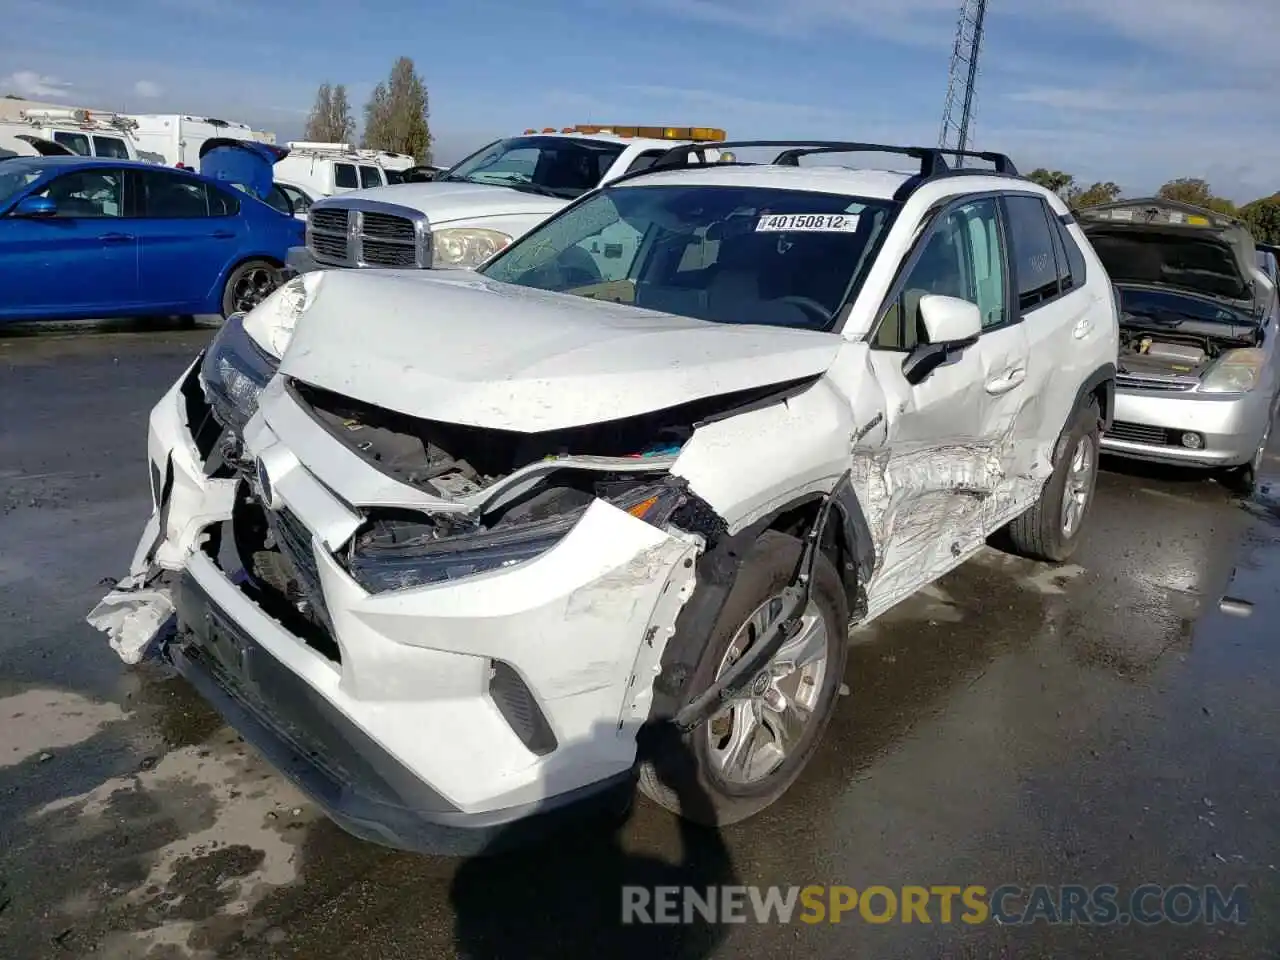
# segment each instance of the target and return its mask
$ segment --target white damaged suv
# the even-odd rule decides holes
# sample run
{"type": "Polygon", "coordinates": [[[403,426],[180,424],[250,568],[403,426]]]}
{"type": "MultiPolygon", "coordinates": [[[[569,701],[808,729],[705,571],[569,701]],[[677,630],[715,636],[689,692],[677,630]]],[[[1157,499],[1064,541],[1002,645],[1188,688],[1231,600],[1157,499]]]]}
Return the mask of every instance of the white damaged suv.
{"type": "Polygon", "coordinates": [[[640,786],[653,800],[696,820],[724,824],[748,817],[780,798],[814,753],[839,696],[850,624],[865,623],[969,558],[1000,530],[1027,556],[1062,562],[1077,546],[1095,487],[1100,432],[1111,417],[1118,338],[1112,282],[1063,203],[992,153],[995,170],[952,169],[938,150],[845,143],[716,143],[715,147],[783,149],[772,163],[694,163],[700,145],[676,148],[652,167],[583,196],[474,271],[317,271],[294,278],[249,314],[232,318],[151,412],[149,450],[154,509],[127,576],[89,616],[127,663],[155,654],[171,662],[253,744],[354,834],[408,850],[472,852],[640,786]],[[836,152],[892,152],[919,161],[919,174],[800,164],[836,152]]]}

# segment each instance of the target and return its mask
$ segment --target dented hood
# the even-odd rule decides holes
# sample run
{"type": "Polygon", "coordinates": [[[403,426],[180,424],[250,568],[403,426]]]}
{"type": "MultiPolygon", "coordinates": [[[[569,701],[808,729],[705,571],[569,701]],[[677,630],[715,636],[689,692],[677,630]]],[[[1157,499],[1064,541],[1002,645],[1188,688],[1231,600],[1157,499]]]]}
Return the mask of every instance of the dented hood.
{"type": "Polygon", "coordinates": [[[536,432],[619,419],[701,399],[822,374],[830,365],[843,342],[838,335],[790,329],[717,324],[598,301],[500,284],[465,270],[398,274],[327,270],[281,361],[282,372],[305,383],[415,417],[485,428],[536,432]]]}

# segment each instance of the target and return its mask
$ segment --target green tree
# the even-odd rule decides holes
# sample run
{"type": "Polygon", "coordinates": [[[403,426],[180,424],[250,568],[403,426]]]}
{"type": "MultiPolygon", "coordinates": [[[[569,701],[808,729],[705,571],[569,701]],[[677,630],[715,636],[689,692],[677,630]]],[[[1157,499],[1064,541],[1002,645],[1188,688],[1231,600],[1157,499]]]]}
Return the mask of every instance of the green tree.
{"type": "Polygon", "coordinates": [[[1074,188],[1074,177],[1062,171],[1055,170],[1051,171],[1045,168],[1037,168],[1026,175],[1028,179],[1064,197],[1074,188]]]}
{"type": "Polygon", "coordinates": [[[1067,199],[1073,208],[1080,209],[1113,202],[1121,196],[1121,188],[1112,181],[1106,182],[1096,182],[1087,188],[1081,189],[1075,188],[1067,199]]]}
{"type": "Polygon", "coordinates": [[[1237,211],[1241,219],[1248,225],[1256,240],[1272,244],[1280,244],[1280,192],[1267,197],[1260,198],[1244,205],[1237,211]]]}
{"type": "Polygon", "coordinates": [[[1208,182],[1200,178],[1177,178],[1166,183],[1159,188],[1158,195],[1162,198],[1197,206],[1217,212],[1232,215],[1236,214],[1236,207],[1232,201],[1214,195],[1208,182]]]}
{"type": "Polygon", "coordinates": [[[430,164],[432,139],[429,128],[428,92],[425,83],[417,73],[411,58],[401,56],[393,66],[388,82],[377,84],[365,108],[365,122],[363,146],[413,156],[419,164],[430,164]]]}
{"type": "Polygon", "coordinates": [[[355,123],[352,116],[345,86],[340,84],[335,87],[326,82],[320,85],[304,134],[304,140],[320,142],[348,142],[354,137],[355,123]]]}

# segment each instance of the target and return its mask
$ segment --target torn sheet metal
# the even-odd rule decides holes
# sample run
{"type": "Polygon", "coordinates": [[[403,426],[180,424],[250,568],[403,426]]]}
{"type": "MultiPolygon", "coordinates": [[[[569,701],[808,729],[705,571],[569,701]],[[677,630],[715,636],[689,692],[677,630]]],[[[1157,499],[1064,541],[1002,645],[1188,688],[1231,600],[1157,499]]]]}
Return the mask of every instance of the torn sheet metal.
{"type": "Polygon", "coordinates": [[[146,657],[153,643],[170,628],[174,619],[175,607],[171,589],[166,586],[145,586],[142,577],[131,577],[122,581],[99,602],[85,619],[91,626],[108,634],[110,645],[125,663],[136,664],[146,657]]]}

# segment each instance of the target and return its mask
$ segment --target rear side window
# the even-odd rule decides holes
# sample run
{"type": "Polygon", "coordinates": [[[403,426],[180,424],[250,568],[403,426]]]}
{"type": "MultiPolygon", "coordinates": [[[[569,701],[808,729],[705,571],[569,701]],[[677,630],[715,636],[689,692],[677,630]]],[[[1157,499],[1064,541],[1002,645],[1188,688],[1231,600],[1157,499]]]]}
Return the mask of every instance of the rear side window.
{"type": "Polygon", "coordinates": [[[355,166],[351,164],[341,163],[336,163],[334,167],[335,185],[340,188],[350,188],[355,189],[359,187],[355,166]]]}
{"type": "Polygon", "coordinates": [[[386,169],[384,172],[388,184],[399,184],[405,182],[401,172],[396,170],[386,169]]]}
{"type": "Polygon", "coordinates": [[[55,131],[53,135],[54,141],[67,147],[77,154],[84,156],[92,156],[88,137],[83,134],[60,131],[55,131]]]}
{"type": "Polygon", "coordinates": [[[125,142],[121,139],[114,137],[94,136],[93,141],[95,154],[99,157],[122,159],[129,159],[129,153],[125,142]]]}
{"type": "Polygon", "coordinates": [[[362,166],[359,168],[361,187],[365,188],[377,187],[383,185],[378,168],[369,166],[362,166]]]}
{"type": "Polygon", "coordinates": [[[207,217],[210,213],[206,185],[200,181],[174,174],[147,171],[139,174],[139,179],[142,189],[143,203],[142,208],[144,217],[163,219],[194,219],[207,217]]]}
{"type": "Polygon", "coordinates": [[[662,150],[652,150],[641,153],[631,164],[625,173],[632,173],[646,169],[653,165],[666,151],[662,150]]]}
{"type": "Polygon", "coordinates": [[[1058,269],[1058,255],[1055,249],[1055,234],[1051,230],[1044,203],[1037,197],[1009,196],[1004,199],[1016,278],[1019,308],[1023,313],[1034,309],[1042,303],[1057,296],[1060,291],[1058,269]]]}
{"type": "Polygon", "coordinates": [[[233,192],[210,186],[207,188],[209,205],[209,212],[211,216],[234,216],[240,211],[240,200],[233,192]]]}

